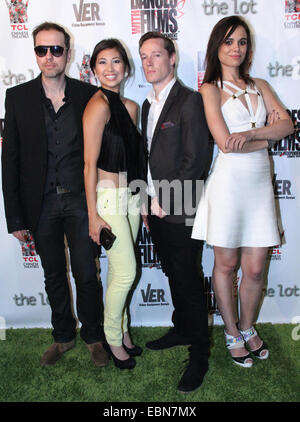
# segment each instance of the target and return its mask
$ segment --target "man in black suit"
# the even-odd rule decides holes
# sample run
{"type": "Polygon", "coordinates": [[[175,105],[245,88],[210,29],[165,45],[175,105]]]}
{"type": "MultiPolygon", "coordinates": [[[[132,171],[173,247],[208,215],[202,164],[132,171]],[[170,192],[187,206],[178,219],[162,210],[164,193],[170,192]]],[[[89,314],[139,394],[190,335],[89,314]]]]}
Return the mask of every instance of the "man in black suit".
{"type": "Polygon", "coordinates": [[[5,209],[8,231],[21,241],[25,241],[29,230],[33,234],[37,252],[40,256],[45,276],[45,286],[52,312],[52,320],[54,342],[41,359],[41,365],[54,365],[63,353],[75,346],[76,324],[72,311],[67,272],[64,239],[65,235],[68,243],[72,271],[76,285],[78,317],[82,325],[80,332],[82,338],[87,344],[92,360],[96,366],[105,366],[109,361],[102,344],[104,338],[102,313],[103,309],[102,288],[97,277],[96,257],[100,255],[96,245],[88,236],[88,216],[84,189],[83,168],[83,148],[82,115],[85,107],[90,98],[96,91],[95,87],[67,77],[64,72],[71,55],[69,34],[60,26],[54,23],[44,22],[33,31],[36,59],[41,73],[36,79],[7,90],[5,104],[6,108],[2,156],[2,178],[5,209]]]}
{"type": "Polygon", "coordinates": [[[178,385],[178,390],[182,392],[191,392],[201,385],[208,368],[208,357],[209,351],[207,309],[204,298],[203,279],[197,268],[197,257],[203,246],[202,242],[191,239],[191,226],[187,222],[192,216],[190,212],[196,205],[196,186],[204,177],[208,153],[208,131],[204,115],[202,99],[200,94],[182,86],[174,76],[176,57],[174,45],[170,39],[157,32],[148,32],[141,37],[139,47],[143,68],[147,81],[152,84],[152,90],[143,104],[142,113],[142,130],[144,142],[146,178],[148,183],[148,210],[144,209],[144,223],[149,227],[151,235],[161,261],[162,268],[169,280],[170,288],[174,309],[172,320],[174,326],[160,339],[147,343],[146,347],[152,350],[160,350],[180,345],[191,344],[189,363],[178,385]],[[173,184],[174,190],[167,185],[173,184]],[[193,200],[194,207],[190,207],[193,200]]]}

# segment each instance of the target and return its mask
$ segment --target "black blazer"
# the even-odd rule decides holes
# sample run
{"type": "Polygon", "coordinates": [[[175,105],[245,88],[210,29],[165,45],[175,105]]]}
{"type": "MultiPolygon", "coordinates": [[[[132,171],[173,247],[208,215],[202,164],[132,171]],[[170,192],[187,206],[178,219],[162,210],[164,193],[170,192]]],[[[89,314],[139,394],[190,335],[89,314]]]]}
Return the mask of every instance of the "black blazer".
{"type": "MultiPolygon", "coordinates": [[[[41,210],[47,170],[47,137],[41,95],[41,74],[35,79],[15,87],[6,90],[5,115],[2,152],[2,182],[5,210],[8,232],[25,229],[34,230],[37,225],[41,210]]],[[[86,105],[91,96],[97,91],[97,87],[67,77],[68,92],[73,104],[83,155],[83,140],[82,115],[86,105]]]]}
{"type": "Polygon", "coordinates": [[[149,159],[152,180],[160,182],[164,180],[171,182],[177,180],[182,189],[182,195],[174,195],[171,188],[170,201],[170,209],[166,210],[162,198],[162,190],[158,193],[159,203],[167,213],[165,220],[171,223],[184,223],[186,218],[194,217],[187,214],[183,202],[185,193],[184,188],[184,181],[190,180],[192,187],[190,194],[186,188],[186,195],[195,208],[200,198],[196,198],[196,180],[204,180],[207,166],[208,154],[208,129],[205,118],[202,98],[199,93],[183,86],[177,80],[171,90],[165,103],[153,135],[149,157],[147,149],[147,123],[150,104],[147,99],[143,104],[142,111],[142,130],[144,146],[144,171],[147,172],[147,164],[149,159]]]}

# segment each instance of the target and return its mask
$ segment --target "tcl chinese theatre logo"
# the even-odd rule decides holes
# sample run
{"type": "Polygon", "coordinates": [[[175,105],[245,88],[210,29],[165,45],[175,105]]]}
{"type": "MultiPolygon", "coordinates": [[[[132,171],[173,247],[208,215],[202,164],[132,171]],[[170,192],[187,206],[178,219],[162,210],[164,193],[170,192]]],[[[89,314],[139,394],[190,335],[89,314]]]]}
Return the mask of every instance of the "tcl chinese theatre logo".
{"type": "Polygon", "coordinates": [[[285,19],[284,26],[287,30],[288,29],[300,28],[300,0],[283,0],[285,4],[285,19]]]}

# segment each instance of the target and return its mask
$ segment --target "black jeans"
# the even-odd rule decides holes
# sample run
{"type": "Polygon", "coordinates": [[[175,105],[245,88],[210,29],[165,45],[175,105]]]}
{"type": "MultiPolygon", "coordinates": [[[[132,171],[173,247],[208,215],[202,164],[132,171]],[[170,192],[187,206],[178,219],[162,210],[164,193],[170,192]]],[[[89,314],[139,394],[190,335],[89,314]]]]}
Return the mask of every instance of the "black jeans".
{"type": "Polygon", "coordinates": [[[172,315],[172,319],[176,332],[191,341],[192,348],[194,352],[202,355],[208,355],[209,344],[208,335],[208,317],[207,306],[204,294],[204,283],[203,274],[198,265],[204,242],[191,239],[191,235],[192,227],[188,227],[183,224],[173,224],[157,217],[149,215],[148,219],[151,236],[161,262],[162,268],[169,280],[170,289],[174,310],[172,315]]]}
{"type": "Polygon", "coordinates": [[[45,196],[38,226],[33,234],[37,252],[40,256],[45,278],[45,286],[52,312],[51,321],[54,329],[52,333],[55,342],[68,342],[76,337],[76,322],[72,310],[70,289],[67,274],[67,265],[64,235],[66,235],[69,250],[71,267],[76,286],[76,301],[78,318],[82,325],[80,332],[82,339],[88,344],[104,340],[103,327],[103,310],[102,287],[97,276],[96,256],[100,254],[97,245],[89,238],[88,229],[88,218],[86,201],[84,192],[80,194],[67,193],[59,194],[53,192],[45,196]]]}

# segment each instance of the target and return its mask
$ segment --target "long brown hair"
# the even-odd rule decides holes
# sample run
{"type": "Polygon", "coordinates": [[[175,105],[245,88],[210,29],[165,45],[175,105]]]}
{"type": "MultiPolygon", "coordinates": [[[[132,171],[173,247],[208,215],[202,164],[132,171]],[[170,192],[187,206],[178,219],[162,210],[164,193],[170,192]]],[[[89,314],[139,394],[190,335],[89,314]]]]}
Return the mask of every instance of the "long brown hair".
{"type": "Polygon", "coordinates": [[[235,31],[237,27],[241,26],[245,29],[247,36],[247,49],[244,61],[241,64],[239,68],[239,77],[247,83],[252,85],[254,82],[250,77],[248,72],[251,64],[252,42],[250,30],[246,22],[238,16],[230,16],[220,20],[214,27],[212,31],[208,42],[205,61],[206,63],[206,69],[203,81],[203,83],[217,83],[218,81],[223,82],[221,65],[218,56],[218,52],[219,48],[231,35],[235,31]]]}

